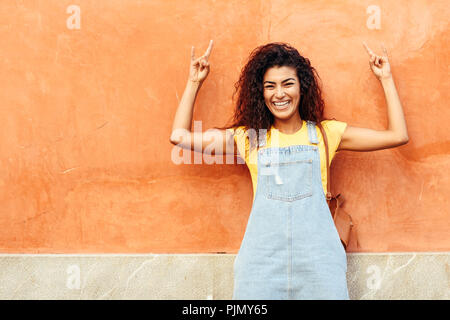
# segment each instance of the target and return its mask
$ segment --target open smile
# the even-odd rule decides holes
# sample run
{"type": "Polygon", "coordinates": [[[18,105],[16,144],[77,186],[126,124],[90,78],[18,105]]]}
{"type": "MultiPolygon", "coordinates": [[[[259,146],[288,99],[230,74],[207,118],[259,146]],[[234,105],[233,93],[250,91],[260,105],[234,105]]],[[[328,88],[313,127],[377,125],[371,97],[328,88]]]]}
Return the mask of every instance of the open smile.
{"type": "Polygon", "coordinates": [[[272,104],[275,108],[276,110],[281,111],[287,109],[291,105],[291,101],[289,99],[288,101],[276,102],[272,102],[272,104]]]}

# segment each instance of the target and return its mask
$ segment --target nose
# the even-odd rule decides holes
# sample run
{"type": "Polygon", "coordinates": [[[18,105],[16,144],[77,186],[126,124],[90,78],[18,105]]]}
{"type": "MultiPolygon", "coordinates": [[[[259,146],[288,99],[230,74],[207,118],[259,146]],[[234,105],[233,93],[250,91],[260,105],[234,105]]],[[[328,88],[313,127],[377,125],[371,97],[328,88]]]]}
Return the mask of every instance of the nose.
{"type": "Polygon", "coordinates": [[[278,98],[282,98],[284,96],[284,92],[283,87],[279,86],[281,87],[277,87],[275,94],[275,97],[278,98]]]}

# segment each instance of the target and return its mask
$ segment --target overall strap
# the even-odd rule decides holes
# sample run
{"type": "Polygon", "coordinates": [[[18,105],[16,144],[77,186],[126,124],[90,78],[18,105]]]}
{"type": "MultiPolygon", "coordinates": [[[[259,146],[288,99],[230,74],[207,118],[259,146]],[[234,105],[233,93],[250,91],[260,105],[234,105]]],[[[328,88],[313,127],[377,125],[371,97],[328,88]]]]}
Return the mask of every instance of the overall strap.
{"type": "Polygon", "coordinates": [[[329,160],[329,156],[328,141],[326,133],[321,123],[319,123],[318,126],[321,131],[324,143],[326,158],[327,178],[327,189],[326,200],[330,201],[333,197],[333,195],[331,193],[331,186],[330,188],[331,182],[331,178],[329,160]]]}
{"type": "Polygon", "coordinates": [[[317,132],[315,127],[316,123],[313,121],[307,120],[307,126],[308,130],[309,142],[313,144],[318,144],[319,142],[317,135],[317,132]]]}

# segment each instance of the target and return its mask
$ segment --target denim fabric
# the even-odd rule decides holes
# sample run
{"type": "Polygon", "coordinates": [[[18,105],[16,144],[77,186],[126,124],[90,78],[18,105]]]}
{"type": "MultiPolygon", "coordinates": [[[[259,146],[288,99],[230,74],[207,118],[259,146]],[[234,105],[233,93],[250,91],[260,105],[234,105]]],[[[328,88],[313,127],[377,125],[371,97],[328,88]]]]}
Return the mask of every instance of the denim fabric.
{"type": "Polygon", "coordinates": [[[309,141],[314,145],[295,145],[279,148],[265,148],[258,150],[258,182],[254,201],[242,243],[234,263],[234,283],[233,300],[271,299],[349,299],[346,278],[347,263],[345,251],[341,243],[323,192],[317,134],[314,121],[307,121],[309,141]]]}

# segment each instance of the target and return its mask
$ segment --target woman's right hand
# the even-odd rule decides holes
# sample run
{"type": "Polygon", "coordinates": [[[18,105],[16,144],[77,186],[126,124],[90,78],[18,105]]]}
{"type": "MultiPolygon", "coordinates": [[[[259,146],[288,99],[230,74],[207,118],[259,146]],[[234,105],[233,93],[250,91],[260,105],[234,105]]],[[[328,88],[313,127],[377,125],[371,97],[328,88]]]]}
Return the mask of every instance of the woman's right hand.
{"type": "Polygon", "coordinates": [[[195,56],[195,51],[194,46],[192,46],[191,53],[191,59],[189,76],[189,80],[193,82],[197,82],[201,84],[206,78],[209,72],[210,68],[208,60],[212,50],[213,40],[210,40],[209,45],[204,55],[196,59],[195,56]]]}

